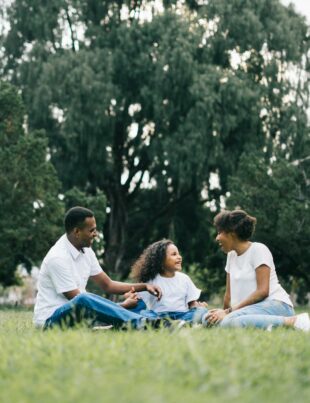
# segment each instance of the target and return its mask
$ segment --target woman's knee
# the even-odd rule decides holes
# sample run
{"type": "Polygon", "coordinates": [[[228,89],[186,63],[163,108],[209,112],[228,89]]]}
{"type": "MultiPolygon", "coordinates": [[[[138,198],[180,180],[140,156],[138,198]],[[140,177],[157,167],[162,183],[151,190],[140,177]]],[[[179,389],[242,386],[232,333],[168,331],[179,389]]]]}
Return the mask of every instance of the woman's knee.
{"type": "Polygon", "coordinates": [[[236,327],[236,321],[237,317],[228,315],[220,322],[220,327],[236,327]]]}

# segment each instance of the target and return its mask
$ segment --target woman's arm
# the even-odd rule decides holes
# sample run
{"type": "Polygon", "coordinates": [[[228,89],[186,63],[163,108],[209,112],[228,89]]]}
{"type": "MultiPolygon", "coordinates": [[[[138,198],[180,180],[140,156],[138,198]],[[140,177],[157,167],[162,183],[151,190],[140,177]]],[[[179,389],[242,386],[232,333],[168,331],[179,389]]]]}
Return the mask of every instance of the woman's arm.
{"type": "Polygon", "coordinates": [[[270,268],[266,265],[260,265],[256,270],[256,275],[257,289],[244,300],[238,304],[232,307],[232,311],[234,311],[244,307],[250,305],[257,303],[263,300],[268,297],[269,293],[270,277],[270,268]]]}
{"type": "Polygon", "coordinates": [[[230,306],[231,297],[230,290],[230,275],[228,272],[226,275],[226,288],[224,298],[224,309],[228,309],[230,306]]]}
{"type": "Polygon", "coordinates": [[[211,310],[207,318],[210,325],[215,324],[221,321],[228,314],[233,311],[235,311],[244,307],[250,305],[257,303],[263,300],[268,297],[269,293],[270,273],[270,268],[266,265],[262,265],[256,268],[256,278],[257,286],[256,290],[245,299],[238,304],[229,308],[227,291],[229,289],[229,302],[230,300],[230,286],[227,290],[227,283],[230,282],[229,277],[226,281],[226,291],[224,299],[224,309],[219,309],[211,310]]]}

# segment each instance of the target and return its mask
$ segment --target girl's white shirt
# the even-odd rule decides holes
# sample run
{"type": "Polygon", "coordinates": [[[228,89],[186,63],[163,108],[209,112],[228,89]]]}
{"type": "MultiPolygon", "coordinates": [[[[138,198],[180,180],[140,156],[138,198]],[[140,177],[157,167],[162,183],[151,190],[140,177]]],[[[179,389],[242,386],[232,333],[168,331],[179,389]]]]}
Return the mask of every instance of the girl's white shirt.
{"type": "Polygon", "coordinates": [[[188,303],[199,299],[201,292],[201,290],[196,287],[188,275],[180,272],[176,272],[174,277],[164,277],[158,274],[154,279],[147,283],[157,285],[162,289],[162,298],[158,301],[156,297],[147,292],[140,292],[139,294],[147,306],[147,308],[156,312],[185,312],[189,310],[188,303]]]}

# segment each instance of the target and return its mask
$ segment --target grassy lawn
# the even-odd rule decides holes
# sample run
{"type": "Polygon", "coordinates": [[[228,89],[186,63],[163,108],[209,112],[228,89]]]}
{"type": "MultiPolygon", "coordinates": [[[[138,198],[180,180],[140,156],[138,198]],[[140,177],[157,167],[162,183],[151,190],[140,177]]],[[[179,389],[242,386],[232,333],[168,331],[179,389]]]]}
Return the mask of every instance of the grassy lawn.
{"type": "Polygon", "coordinates": [[[93,332],[85,328],[62,332],[57,330],[44,333],[33,328],[31,321],[32,313],[26,311],[0,310],[0,401],[4,403],[35,402],[133,402],[137,403],[182,402],[294,402],[310,402],[310,335],[288,329],[280,329],[268,332],[258,330],[196,329],[186,329],[173,333],[166,330],[142,332],[93,332]]]}

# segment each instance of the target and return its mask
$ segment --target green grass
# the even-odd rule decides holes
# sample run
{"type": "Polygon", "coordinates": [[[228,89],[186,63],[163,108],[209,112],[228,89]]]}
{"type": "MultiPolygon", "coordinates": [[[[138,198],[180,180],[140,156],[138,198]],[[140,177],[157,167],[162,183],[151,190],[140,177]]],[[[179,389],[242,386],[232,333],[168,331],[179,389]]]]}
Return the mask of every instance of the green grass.
{"type": "Polygon", "coordinates": [[[32,313],[25,311],[1,310],[0,315],[0,401],[5,403],[34,402],[131,402],[135,403],[184,402],[291,402],[310,402],[310,335],[288,329],[277,329],[270,333],[258,330],[198,329],[184,329],[173,334],[166,330],[142,332],[118,332],[114,331],[96,332],[83,328],[74,330],[42,332],[33,328],[31,321],[32,313]]]}

